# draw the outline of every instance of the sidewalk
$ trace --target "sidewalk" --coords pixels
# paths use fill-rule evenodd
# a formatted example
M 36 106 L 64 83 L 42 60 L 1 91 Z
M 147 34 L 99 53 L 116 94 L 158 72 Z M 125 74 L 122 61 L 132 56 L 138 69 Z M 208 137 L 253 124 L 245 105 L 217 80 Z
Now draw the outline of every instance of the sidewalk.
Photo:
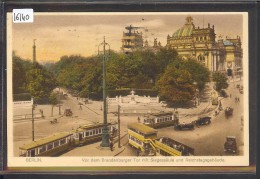
M 80 157 L 87 156 L 91 157 L 100 156 L 116 156 L 123 152 L 125 149 L 125 147 L 121 145 L 120 149 L 118 146 L 118 143 L 115 143 L 113 147 L 113 151 L 110 150 L 110 147 L 104 148 L 100 147 L 101 141 L 96 143 L 95 143 L 74 148 L 74 149 L 60 156 L 63 156 L 61 157 L 72 156 L 82 156 Z

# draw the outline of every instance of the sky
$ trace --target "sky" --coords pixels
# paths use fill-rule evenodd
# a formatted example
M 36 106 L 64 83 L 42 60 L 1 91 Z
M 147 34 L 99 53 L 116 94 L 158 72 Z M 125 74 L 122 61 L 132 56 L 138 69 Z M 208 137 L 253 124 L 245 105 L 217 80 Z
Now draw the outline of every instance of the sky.
M 25 59 L 32 59 L 32 53 L 33 39 L 36 39 L 36 58 L 39 63 L 50 62 L 54 62 L 59 60 L 61 56 L 68 55 L 78 55 L 87 56 L 96 55 L 98 50 L 98 45 L 103 41 L 104 35 L 106 39 L 106 42 L 110 44 L 112 50 L 119 51 L 122 44 L 121 39 L 123 35 L 123 31 L 126 31 L 125 27 L 129 25 L 148 28 L 148 32 L 143 31 L 144 40 L 147 40 L 151 46 L 155 37 L 165 47 L 168 33 L 171 36 L 176 30 L 183 26 L 185 22 L 185 18 L 190 14 L 193 18 L 193 22 L 196 27 L 200 26 L 202 29 L 204 23 L 205 29 L 210 22 L 210 26 L 214 25 L 215 27 L 216 38 L 218 39 L 219 35 L 226 36 L 233 38 L 240 36 L 243 44 L 243 18 L 242 14 L 211 14 L 203 13 L 199 14 L 189 13 L 162 13 L 157 13 L 65 13 L 34 13 L 34 23 L 12 23 L 12 47 L 17 55 Z

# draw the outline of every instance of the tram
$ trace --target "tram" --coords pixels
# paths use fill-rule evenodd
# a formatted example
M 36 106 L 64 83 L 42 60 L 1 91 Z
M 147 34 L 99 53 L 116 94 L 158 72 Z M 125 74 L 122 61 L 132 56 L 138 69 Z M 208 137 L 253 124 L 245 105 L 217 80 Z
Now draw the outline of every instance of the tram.
M 74 145 L 79 146 L 84 145 L 103 140 L 102 139 L 102 133 L 103 123 L 101 123 L 97 122 L 97 123 L 85 125 L 80 126 L 80 127 L 75 130 L 74 129 L 73 136 L 75 141 Z M 112 137 L 116 137 L 117 135 L 118 130 L 117 127 L 117 123 L 115 122 L 111 122 L 113 123 L 108 123 L 108 127 L 110 136 Z
M 128 140 L 129 145 L 137 149 L 137 154 L 143 156 L 154 156 L 158 155 L 167 156 L 187 156 L 194 155 L 194 149 L 186 145 L 174 140 L 170 138 L 164 137 L 157 138 L 157 131 L 154 129 L 140 123 L 132 123 L 128 125 L 128 136 L 129 142 Z
M 211 97 L 211 101 L 212 105 L 218 105 L 219 103 L 218 99 L 218 95 L 217 92 L 213 91 L 215 92 L 212 92 Z
M 148 126 L 156 129 L 157 128 L 167 127 L 170 126 L 174 126 L 174 125 L 179 123 L 179 120 L 177 114 L 173 114 L 172 112 L 161 112 L 157 113 L 153 113 L 147 116 L 145 116 L 143 124 L 144 124 Z
M 48 156 L 57 156 L 79 146 L 85 145 L 102 140 L 102 133 L 103 123 L 96 123 L 92 124 L 79 126 L 76 130 L 72 130 L 71 132 L 65 132 L 57 133 L 53 135 L 37 140 L 19 147 L 19 156 L 24 157 Z M 117 137 L 117 133 L 118 131 L 116 122 L 110 122 L 112 123 L 108 123 L 108 127 L 110 136 L 114 138 Z
M 71 132 L 60 132 L 62 133 L 57 133 L 53 135 L 46 137 L 36 141 L 34 141 L 28 144 L 22 145 L 24 146 L 19 147 L 19 156 L 23 157 L 27 157 L 46 156 L 56 156 L 65 152 L 73 148 L 74 145 L 73 136 Z
M 137 151 L 138 155 L 145 156 L 152 156 L 156 155 L 156 149 L 154 146 L 152 141 L 156 139 L 157 137 L 157 131 L 152 128 L 149 127 L 140 123 L 132 123 L 128 125 L 128 133 L 129 145 L 137 149 Z
M 162 137 L 155 140 L 155 144 L 157 151 L 160 155 L 167 156 L 193 156 L 194 154 L 194 149 L 177 141 L 170 138 L 164 137 Z

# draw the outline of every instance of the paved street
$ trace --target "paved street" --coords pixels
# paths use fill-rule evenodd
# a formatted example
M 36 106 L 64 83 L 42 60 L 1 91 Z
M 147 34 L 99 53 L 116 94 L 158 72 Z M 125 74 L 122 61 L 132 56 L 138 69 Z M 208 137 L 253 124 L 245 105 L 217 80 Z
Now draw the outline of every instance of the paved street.
M 234 115 L 227 119 L 226 120 L 223 109 L 216 117 L 214 116 L 217 106 L 211 105 L 210 98 L 211 90 L 212 86 L 209 85 L 201 96 L 201 103 L 197 106 L 193 105 L 189 108 L 185 107 L 177 109 L 180 115 L 180 123 L 184 122 L 188 123 L 194 120 L 201 115 L 207 115 L 212 117 L 212 122 L 210 125 L 202 126 L 191 131 L 176 131 L 171 127 L 158 129 L 158 135 L 159 137 L 163 136 L 172 138 L 189 146 L 195 148 L 195 155 L 228 155 L 223 152 L 223 146 L 225 141 L 225 137 L 230 135 L 238 137 L 237 138 L 238 145 L 240 146 L 239 155 L 243 155 L 243 128 L 241 128 L 241 116 L 243 112 L 243 95 L 239 93 L 236 84 L 242 84 L 242 81 L 231 81 L 228 89 L 226 90 L 228 95 L 232 93 L 232 97 L 220 98 L 223 108 L 230 106 L 234 107 Z M 62 100 L 61 113 L 63 114 L 65 108 L 70 108 L 73 113 L 73 117 L 66 117 L 58 114 L 58 107 L 54 107 L 54 116 L 51 118 L 51 106 L 45 105 L 37 105 L 35 112 L 37 112 L 41 108 L 44 112 L 45 119 L 37 119 L 35 122 L 35 140 L 39 139 L 57 132 L 66 131 L 77 128 L 80 125 L 95 122 L 102 122 L 102 101 L 90 101 L 86 103 L 82 100 L 69 95 L 66 99 Z M 143 116 L 138 114 L 138 111 L 145 112 L 146 111 L 158 112 L 163 110 L 166 111 L 174 111 L 173 108 L 164 107 L 158 104 L 159 105 L 121 105 L 121 111 L 129 111 L 133 110 L 137 111 L 134 115 L 121 115 L 121 136 L 125 136 L 120 140 L 124 150 L 118 155 L 123 156 L 132 156 L 136 155 L 135 150 L 127 145 L 127 123 L 137 122 L 137 118 Z M 19 153 L 18 148 L 22 145 L 30 142 L 32 134 L 31 129 L 32 124 L 30 119 L 26 120 L 16 120 L 14 124 L 14 153 L 17 157 Z M 64 154 L 66 156 L 85 156 L 87 151 L 88 154 L 96 155 L 88 152 L 91 151 L 96 151 L 96 148 L 99 144 L 90 145 L 81 147 Z M 117 112 L 117 105 L 110 105 L 108 108 L 108 121 L 117 121 L 117 116 L 113 113 Z M 18 109 L 14 111 L 14 115 L 30 114 L 32 109 Z M 59 120 L 57 124 L 50 124 L 50 120 L 55 118 Z M 239 97 L 241 102 L 235 103 L 235 97 Z M 81 110 L 79 103 L 83 103 Z

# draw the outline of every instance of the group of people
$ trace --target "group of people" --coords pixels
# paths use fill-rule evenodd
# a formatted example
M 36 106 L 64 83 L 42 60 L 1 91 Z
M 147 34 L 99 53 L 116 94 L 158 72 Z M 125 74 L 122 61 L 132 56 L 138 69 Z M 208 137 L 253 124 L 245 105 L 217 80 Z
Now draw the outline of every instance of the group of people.
M 241 102 L 240 101 L 239 97 L 235 97 L 235 102 L 237 103 Z

